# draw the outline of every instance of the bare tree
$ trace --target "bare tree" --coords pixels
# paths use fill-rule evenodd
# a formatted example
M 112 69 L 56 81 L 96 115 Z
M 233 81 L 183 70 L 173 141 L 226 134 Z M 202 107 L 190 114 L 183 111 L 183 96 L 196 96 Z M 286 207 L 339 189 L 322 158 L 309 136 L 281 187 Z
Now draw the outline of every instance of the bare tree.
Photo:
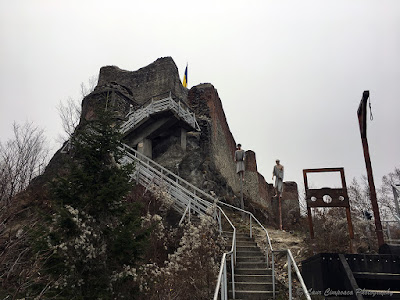
M 60 101 L 57 107 L 62 123 L 63 130 L 63 134 L 59 134 L 59 141 L 62 143 L 70 138 L 74 132 L 77 125 L 78 125 L 81 112 L 81 108 L 78 102 L 70 97 L 64 102 Z
M 49 152 L 43 130 L 28 122 L 21 126 L 14 122 L 13 127 L 14 137 L 4 144 L 0 144 L 0 205 L 9 204 L 14 195 L 26 188 L 33 178 L 42 173 L 47 163 L 48 153 Z
M 368 182 L 366 176 L 361 176 L 361 183 L 354 177 L 348 187 L 348 192 L 350 203 L 351 209 L 353 216 L 359 219 L 364 219 L 369 212 L 372 216 L 372 209 L 369 194 L 369 189 Z
M 392 183 L 393 185 L 398 184 L 400 184 L 400 169 L 399 167 L 395 167 L 394 171 L 389 173 L 382 178 L 382 184 L 380 189 L 379 190 L 379 200 L 380 204 L 382 204 L 387 212 L 388 216 L 387 215 L 388 219 L 391 219 L 395 210 L 394 197 L 392 187 Z
M 71 137 L 74 132 L 77 125 L 78 125 L 81 113 L 81 108 L 80 101 L 75 100 L 70 97 L 65 101 L 60 101 L 57 107 L 62 123 L 64 133 L 59 135 L 58 140 L 59 142 L 63 143 Z M 98 76 L 93 76 L 88 79 L 88 83 L 86 84 L 82 82 L 80 87 L 81 89 L 81 93 L 82 99 L 92 92 L 93 92 L 97 84 Z
M 94 75 L 88 79 L 88 82 L 86 86 L 86 84 L 82 82 L 81 85 L 81 94 L 82 98 L 86 97 L 89 94 L 94 91 L 95 88 L 97 84 L 98 80 L 98 76 Z

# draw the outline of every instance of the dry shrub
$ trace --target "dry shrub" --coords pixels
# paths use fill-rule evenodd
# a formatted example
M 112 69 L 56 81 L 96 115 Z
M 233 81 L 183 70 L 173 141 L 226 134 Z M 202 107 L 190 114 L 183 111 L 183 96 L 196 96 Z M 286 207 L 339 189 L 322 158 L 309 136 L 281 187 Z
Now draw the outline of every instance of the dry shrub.
M 331 208 L 329 209 L 314 209 L 315 212 L 313 216 L 314 240 L 307 238 L 307 243 L 309 246 L 312 253 L 330 252 L 341 253 L 351 253 L 349 232 L 345 209 L 341 208 Z M 374 230 L 373 221 L 369 221 L 353 217 L 352 221 L 354 233 L 353 248 L 353 252 L 362 253 L 367 253 L 376 252 L 377 250 L 376 238 Z
M 219 268 L 219 262 L 224 246 L 224 240 L 218 236 L 216 223 L 211 216 L 201 216 L 199 227 L 192 224 L 185 225 L 179 247 L 173 254 L 169 255 L 167 260 L 162 265 L 155 263 L 150 263 L 139 268 L 138 273 L 138 280 L 139 288 L 144 295 L 143 299 L 211 299 L 213 295 Z

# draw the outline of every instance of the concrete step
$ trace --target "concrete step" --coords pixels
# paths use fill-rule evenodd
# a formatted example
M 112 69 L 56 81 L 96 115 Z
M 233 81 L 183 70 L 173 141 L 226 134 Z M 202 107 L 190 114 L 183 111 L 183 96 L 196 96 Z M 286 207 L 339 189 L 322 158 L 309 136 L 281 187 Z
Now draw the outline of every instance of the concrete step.
M 235 300 L 239 299 L 248 300 L 246 299 L 253 300 L 262 300 L 271 299 L 273 296 L 273 292 L 271 291 L 245 291 L 235 290 Z M 233 291 L 229 290 L 228 296 L 231 300 L 232 298 L 232 292 Z
M 236 267 L 235 270 L 235 276 L 238 275 L 271 275 L 272 277 L 272 269 L 268 268 L 250 268 L 240 267 Z
M 236 251 L 239 252 L 246 251 L 261 252 L 259 248 L 256 246 L 242 246 L 236 245 Z
M 236 243 L 239 244 L 250 244 L 257 245 L 256 243 L 253 239 L 249 238 L 236 238 Z M 232 243 L 232 238 L 224 238 L 227 242 Z
M 244 233 L 236 232 L 236 238 L 249 238 L 249 233 Z M 233 232 L 223 231 L 221 232 L 222 236 L 227 237 L 231 237 L 233 236 Z
M 250 242 L 238 243 L 237 241 L 236 246 L 236 251 L 246 251 L 246 249 L 241 247 L 248 247 L 253 249 L 249 250 L 247 251 L 256 251 L 256 248 L 259 252 L 260 251 L 256 244 Z M 228 244 L 226 245 L 232 245 L 232 242 L 230 241 L 226 243 Z
M 235 269 L 242 269 L 240 268 L 249 269 L 267 269 L 267 263 L 265 262 L 243 262 L 237 261 L 237 264 Z
M 272 285 L 272 275 L 239 275 L 235 274 L 235 282 L 254 282 L 271 283 Z
M 237 256 L 237 263 L 246 262 L 265 262 L 265 257 L 260 254 L 256 256 Z
M 272 291 L 272 281 L 271 283 L 257 282 L 235 282 L 235 290 L 238 291 Z M 230 282 L 229 281 L 228 286 L 232 286 L 232 283 Z
M 236 253 L 238 258 L 239 257 L 243 257 L 258 256 L 262 256 L 264 257 L 262 253 L 260 252 L 262 251 L 237 251 Z

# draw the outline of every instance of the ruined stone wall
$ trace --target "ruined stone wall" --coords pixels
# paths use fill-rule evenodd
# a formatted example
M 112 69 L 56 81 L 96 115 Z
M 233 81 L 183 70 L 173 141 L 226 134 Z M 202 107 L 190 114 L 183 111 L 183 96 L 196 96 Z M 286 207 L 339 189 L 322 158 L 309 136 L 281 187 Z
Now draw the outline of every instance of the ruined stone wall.
M 154 62 L 136 71 L 129 71 L 123 70 L 115 66 L 106 66 L 101 68 L 100 71 L 98 83 L 99 86 L 109 83 L 114 82 L 127 87 L 131 90 L 135 101 L 141 104 L 148 100 L 153 96 L 169 92 L 170 91 L 178 97 L 184 100 L 187 98 L 187 89 L 183 87 L 179 77 L 177 66 L 171 57 L 158 58 L 155 62 Z
M 206 120 L 211 123 L 209 137 L 211 156 L 218 170 L 236 194 L 240 195 L 240 183 L 238 175 L 236 173 L 236 167 L 234 161 L 234 153 L 236 149 L 236 143 L 230 130 L 228 125 L 221 101 L 215 88 L 210 84 L 202 84 L 192 88 L 189 92 L 188 99 L 188 103 L 194 110 L 198 118 Z M 250 199 L 266 209 L 270 206 L 270 199 L 272 195 L 264 178 L 257 170 L 256 157 L 254 151 L 248 150 L 246 153 L 246 171 L 244 176 L 245 180 L 243 187 L 245 198 Z
M 252 200 L 260 205 L 266 209 L 270 207 L 270 201 L 271 195 L 267 188 L 267 184 L 264 178 L 257 170 L 256 155 L 254 151 L 248 150 L 246 153 L 246 159 L 245 166 L 246 170 L 245 175 L 245 182 L 244 186 L 246 195 L 249 195 Z
M 216 167 L 221 174 L 227 181 L 227 182 L 236 193 L 240 190 L 239 179 L 236 173 L 236 168 L 233 160 L 233 156 L 236 148 L 236 144 L 227 124 L 221 101 L 215 88 L 210 84 L 202 84 L 192 88 L 189 92 L 188 99 L 188 103 L 195 112 L 198 118 L 208 120 L 211 124 L 209 140 L 209 150 L 211 151 L 210 155 L 214 161 Z

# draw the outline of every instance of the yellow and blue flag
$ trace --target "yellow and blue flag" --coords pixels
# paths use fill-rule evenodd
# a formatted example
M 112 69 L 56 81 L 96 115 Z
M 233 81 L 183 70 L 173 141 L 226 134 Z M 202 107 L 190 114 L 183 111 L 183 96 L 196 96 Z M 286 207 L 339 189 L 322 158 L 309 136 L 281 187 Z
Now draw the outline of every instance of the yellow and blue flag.
M 188 69 L 188 65 L 187 64 L 185 71 L 183 81 L 183 85 L 186 89 L 187 85 L 188 77 L 187 73 Z

